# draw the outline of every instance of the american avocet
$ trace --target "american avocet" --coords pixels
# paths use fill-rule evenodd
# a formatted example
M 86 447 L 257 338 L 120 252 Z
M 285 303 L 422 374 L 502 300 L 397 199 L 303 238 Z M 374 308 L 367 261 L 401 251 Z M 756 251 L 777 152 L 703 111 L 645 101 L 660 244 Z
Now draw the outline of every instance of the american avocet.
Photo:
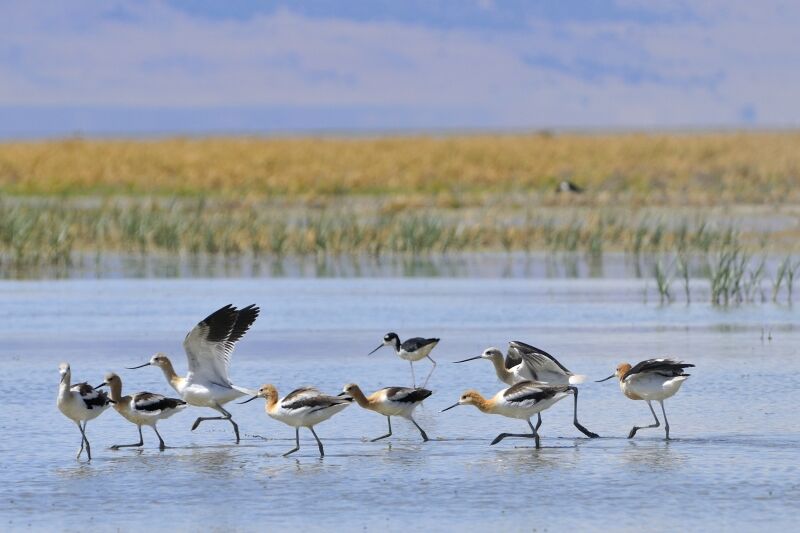
M 491 442 L 491 446 L 508 437 L 534 438 L 536 448 L 540 448 L 540 438 L 538 432 L 538 426 L 534 427 L 530 420 L 532 416 L 545 410 L 571 393 L 575 393 L 575 386 L 553 386 L 531 381 L 522 381 L 506 389 L 501 390 L 490 399 L 484 398 L 479 392 L 472 390 L 464 392 L 457 403 L 443 410 L 442 413 L 459 405 L 474 405 L 484 413 L 501 415 L 511 418 L 526 420 L 532 432 L 531 434 L 519 434 L 501 433 Z
M 76 456 L 78 460 L 85 447 L 88 459 L 91 460 L 90 444 L 86 435 L 86 425 L 88 421 L 96 418 L 106 410 L 111 402 L 105 392 L 96 390 L 86 382 L 71 385 L 71 371 L 69 363 L 60 363 L 59 372 L 61 376 L 57 399 L 57 406 L 62 413 L 77 424 L 82 435 L 80 448 Z
M 204 420 L 227 420 L 233 425 L 237 444 L 240 440 L 238 426 L 233 420 L 231 414 L 221 406 L 245 395 L 252 394 L 252 390 L 233 385 L 229 377 L 229 371 L 232 354 L 236 343 L 248 330 L 258 316 L 260 309 L 253 304 L 238 311 L 233 305 L 226 305 L 203 320 L 188 333 L 183 344 L 187 356 L 189 370 L 186 377 L 178 377 L 169 358 L 164 353 L 156 353 L 148 363 L 128 369 L 134 369 L 152 365 L 161 368 L 168 382 L 184 401 L 193 406 L 211 408 L 223 415 L 216 417 L 197 417 L 191 429 L 195 430 Z
M 357 384 L 349 384 L 344 386 L 343 393 L 351 396 L 361 407 L 378 413 L 387 417 L 388 427 L 388 433 L 384 435 L 370 440 L 373 442 L 392 436 L 391 417 L 396 416 L 404 418 L 412 422 L 419 431 L 424 441 L 429 441 L 428 436 L 412 417 L 413 410 L 433 393 L 429 390 L 422 388 L 392 387 L 383 388 L 366 397 Z
M 425 387 L 437 364 L 429 355 L 432 350 L 439 342 L 440 338 L 423 338 L 417 337 L 408 339 L 401 343 L 399 336 L 395 332 L 390 332 L 385 335 L 382 343 L 367 355 L 371 355 L 384 346 L 392 346 L 399 357 L 410 362 L 412 377 L 412 387 L 416 387 L 413 363 L 427 357 L 431 361 L 433 365 L 422 386 Z
M 586 377 L 582 375 L 576 375 L 563 366 L 556 358 L 545 351 L 519 341 L 511 341 L 509 345 L 508 354 L 504 357 L 501 351 L 494 347 L 486 349 L 481 355 L 454 362 L 459 363 L 486 358 L 492 362 L 498 379 L 507 384 L 512 385 L 521 381 L 532 381 L 550 385 L 576 385 L 585 381 Z M 596 438 L 600 436 L 589 430 L 579 423 L 577 415 L 578 389 L 574 388 L 573 423 L 576 428 L 590 438 Z M 537 422 L 537 428 L 542 424 L 540 415 Z
M 112 449 L 143 446 L 142 425 L 151 426 L 159 439 L 159 449 L 164 450 L 166 446 L 156 427 L 157 421 L 168 418 L 186 407 L 186 402 L 179 399 L 165 397 L 161 395 L 148 392 L 139 392 L 132 395 L 122 396 L 122 380 L 116 373 L 110 373 L 105 375 L 105 381 L 96 387 L 109 386 L 111 399 L 115 402 L 114 409 L 127 420 L 137 426 L 139 434 L 139 442 L 134 444 L 112 445 Z
M 260 388 L 255 396 L 241 403 L 247 403 L 260 397 L 266 399 L 266 411 L 267 415 L 296 429 L 296 447 L 282 455 L 287 456 L 300 449 L 299 436 L 299 427 L 306 427 L 310 430 L 317 442 L 321 458 L 325 456 L 322 443 L 314 430 L 314 426 L 328 419 L 348 406 L 352 402 L 352 398 L 325 395 L 315 388 L 307 387 L 296 389 L 280 400 L 276 386 L 269 384 L 265 384 Z
M 632 367 L 627 363 L 622 363 L 617 366 L 615 373 L 597 382 L 603 382 L 615 377 L 619 379 L 620 388 L 625 396 L 633 400 L 645 400 L 655 419 L 655 423 L 648 426 L 633 426 L 627 438 L 633 438 L 639 429 L 654 428 L 660 427 L 660 423 L 650 401 L 658 401 L 661 406 L 665 424 L 666 439 L 669 440 L 669 425 L 664 406 L 664 400 L 674 395 L 680 388 L 689 375 L 684 373 L 684 369 L 696 366 L 672 359 L 664 358 L 644 360 Z

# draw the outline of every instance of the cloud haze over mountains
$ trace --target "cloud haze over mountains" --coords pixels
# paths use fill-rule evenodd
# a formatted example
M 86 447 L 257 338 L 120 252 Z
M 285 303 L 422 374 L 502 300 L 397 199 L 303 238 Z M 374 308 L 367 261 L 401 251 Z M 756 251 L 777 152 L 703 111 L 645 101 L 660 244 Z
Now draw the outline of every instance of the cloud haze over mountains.
M 456 129 L 788 127 L 800 125 L 800 49 L 797 44 L 800 3 L 740 1 L 654 2 L 639 0 L 615 0 L 568 2 L 480 1 L 259 2 L 227 1 L 5 1 L 0 6 L 0 137 L 82 134 L 112 134 Z

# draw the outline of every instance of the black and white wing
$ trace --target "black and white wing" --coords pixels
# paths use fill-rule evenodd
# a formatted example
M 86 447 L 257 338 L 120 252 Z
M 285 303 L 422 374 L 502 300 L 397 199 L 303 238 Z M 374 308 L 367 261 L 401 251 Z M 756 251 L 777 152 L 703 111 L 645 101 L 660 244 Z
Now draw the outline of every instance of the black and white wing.
M 531 407 L 542 401 L 549 399 L 560 393 L 566 392 L 570 388 L 567 386 L 552 386 L 540 382 L 528 381 L 522 381 L 510 387 L 503 392 L 503 399 L 510 404 L 517 405 L 523 407 Z
M 286 410 L 295 411 L 303 410 L 309 413 L 337 405 L 350 403 L 354 400 L 348 396 L 331 396 L 323 394 L 313 388 L 310 387 L 291 392 L 281 403 L 281 407 Z
M 524 362 L 535 379 L 542 379 L 546 374 L 551 374 L 563 376 L 567 380 L 573 374 L 565 367 L 553 356 L 545 351 L 520 341 L 511 341 L 509 344 L 509 353 L 515 354 L 520 360 Z
M 104 407 L 110 403 L 107 393 L 105 391 L 94 388 L 87 383 L 83 382 L 71 386 L 70 390 L 74 392 L 78 392 L 87 409 L 100 408 Z
M 400 403 L 408 403 L 408 404 L 421 402 L 432 394 L 432 391 L 422 388 L 394 387 L 389 387 L 384 389 L 387 400 Z
M 229 371 L 231 358 L 236 342 L 241 339 L 258 316 L 260 309 L 253 304 L 239 310 L 229 304 L 216 311 L 195 326 L 187 335 L 184 341 L 184 348 L 187 355 L 189 370 L 194 374 L 208 380 L 213 383 L 230 386 Z
M 132 400 L 133 406 L 135 410 L 154 414 L 169 409 L 175 409 L 187 404 L 182 400 L 173 398 L 169 398 L 162 395 L 148 392 L 141 392 L 133 395 Z
M 673 377 L 686 375 L 683 369 L 693 367 L 696 365 L 686 363 L 670 358 L 655 358 L 639 362 L 623 375 L 622 379 L 624 380 L 636 374 L 651 372 L 667 377 Z
M 401 344 L 401 349 L 409 353 L 412 353 L 430 345 L 434 345 L 439 342 L 440 338 L 426 338 L 417 337 L 408 339 Z

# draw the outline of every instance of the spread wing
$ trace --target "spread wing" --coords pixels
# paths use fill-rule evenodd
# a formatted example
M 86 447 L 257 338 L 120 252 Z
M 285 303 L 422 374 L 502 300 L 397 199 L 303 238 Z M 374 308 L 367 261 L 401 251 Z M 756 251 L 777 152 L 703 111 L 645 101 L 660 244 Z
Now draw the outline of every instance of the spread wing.
M 534 405 L 544 400 L 551 398 L 557 394 L 565 392 L 570 388 L 567 386 L 553 386 L 544 384 L 540 382 L 528 381 L 522 381 L 510 387 L 503 392 L 503 397 L 507 402 L 525 407 Z
M 387 400 L 402 403 L 414 403 L 421 402 L 432 394 L 432 391 L 422 388 L 390 387 L 386 389 L 385 388 Z
M 670 377 L 685 375 L 684 370 L 686 368 L 694 367 L 694 364 L 689 364 L 670 358 L 656 358 L 642 361 L 638 363 L 622 376 L 623 381 L 636 373 L 655 372 L 665 376 Z
M 210 381 L 221 385 L 230 386 L 229 371 L 231 358 L 236 342 L 241 339 L 258 316 L 260 309 L 253 304 L 239 310 L 229 304 L 216 311 L 195 326 L 187 335 L 184 341 L 184 348 L 187 355 L 189 370 L 194 374 Z
M 166 409 L 174 409 L 186 404 L 183 400 L 172 398 L 168 398 L 162 395 L 148 392 L 141 392 L 133 395 L 133 402 L 134 408 L 138 411 L 142 411 L 152 413 L 159 412 Z
M 543 350 L 532 346 L 520 341 L 511 341 L 509 344 L 509 354 L 513 353 L 522 360 L 531 371 L 534 376 L 538 376 L 543 373 L 552 373 L 565 376 L 571 376 L 572 372 L 565 367 L 553 356 Z

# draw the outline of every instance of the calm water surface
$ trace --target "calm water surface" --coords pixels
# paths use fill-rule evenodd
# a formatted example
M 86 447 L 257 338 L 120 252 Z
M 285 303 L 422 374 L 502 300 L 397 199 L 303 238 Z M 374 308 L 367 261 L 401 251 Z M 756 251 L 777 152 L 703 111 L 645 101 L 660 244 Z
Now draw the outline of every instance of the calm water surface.
M 793 308 L 760 304 L 720 310 L 702 304 L 661 306 L 642 301 L 642 280 L 423 279 L 308 279 L 39 281 L 0 283 L 0 356 L 5 406 L 0 412 L 2 467 L 0 478 L 0 523 L 6 529 L 124 530 L 209 529 L 263 530 L 398 529 L 413 528 L 477 530 L 672 530 L 685 527 L 708 530 L 773 530 L 794 528 L 800 515 L 800 417 L 797 413 L 800 333 Z M 136 429 L 110 409 L 87 427 L 94 457 L 91 463 L 74 461 L 81 435 L 55 407 L 59 361 L 70 361 L 74 379 L 101 382 L 104 371 L 120 371 L 126 391 L 172 392 L 157 369 L 123 370 L 162 350 L 172 356 L 180 373 L 186 369 L 181 342 L 187 330 L 207 313 L 228 302 L 242 306 L 255 301 L 263 307 L 262 315 L 238 347 L 231 372 L 236 383 L 253 387 L 271 381 L 284 393 L 308 383 L 333 393 L 352 380 L 366 389 L 410 384 L 409 368 L 386 348 L 367 358 L 386 331 L 443 338 L 432 355 L 440 363 L 428 386 L 435 391 L 416 416 L 433 440 L 423 445 L 411 424 L 397 419 L 392 440 L 371 443 L 365 440 L 385 433 L 385 418 L 353 406 L 318 427 L 327 455 L 319 460 L 314 441 L 303 431 L 300 452 L 286 459 L 280 455 L 293 446 L 293 429 L 267 418 L 261 401 L 231 408 L 243 433 L 242 444 L 235 446 L 229 424 L 206 421 L 195 433 L 189 430 L 194 417 L 206 411 L 192 407 L 159 425 L 170 449 L 160 453 L 151 430 L 144 428 L 145 450 L 108 450 L 112 443 L 136 442 Z M 469 387 L 490 395 L 501 388 L 487 361 L 450 365 L 493 344 L 502 348 L 513 337 L 552 351 L 568 368 L 596 379 L 608 376 L 619 361 L 671 354 L 698 365 L 679 394 L 666 403 L 674 440 L 665 443 L 662 430 L 642 430 L 635 440 L 624 439 L 631 425 L 649 423 L 647 405 L 625 399 L 614 382 L 588 383 L 581 388 L 580 418 L 602 439 L 589 440 L 572 427 L 569 398 L 545 413 L 540 451 L 514 438 L 489 447 L 498 432 L 524 432 L 524 422 L 484 415 L 469 406 L 439 413 Z M 416 375 L 423 376 L 429 367 L 420 362 Z

